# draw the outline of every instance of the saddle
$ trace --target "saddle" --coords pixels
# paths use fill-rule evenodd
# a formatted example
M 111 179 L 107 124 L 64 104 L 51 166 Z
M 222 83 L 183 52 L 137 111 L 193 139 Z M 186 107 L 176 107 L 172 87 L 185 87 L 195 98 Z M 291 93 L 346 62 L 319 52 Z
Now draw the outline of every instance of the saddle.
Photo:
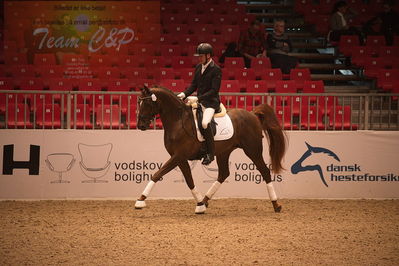
M 187 99 L 186 105 L 191 106 L 192 110 L 193 110 L 193 114 L 196 121 L 193 122 L 197 125 L 195 125 L 198 129 L 199 133 L 204 137 L 205 133 L 205 129 L 202 127 L 203 113 L 202 105 L 198 102 L 198 98 L 194 96 L 189 96 Z M 225 116 L 227 112 L 226 109 L 222 103 L 221 102 L 219 109 L 216 110 L 214 115 L 209 125 L 211 129 L 213 136 L 215 136 L 217 132 L 217 127 L 218 123 L 215 120 L 215 118 L 219 118 Z M 189 160 L 200 160 L 204 157 L 206 153 L 206 149 L 205 142 L 203 142 L 199 151 L 196 155 L 193 156 L 193 158 L 189 158 Z
M 191 106 L 193 110 L 197 120 L 198 128 L 203 137 L 204 135 L 204 129 L 202 126 L 203 112 L 202 107 L 200 103 L 198 103 L 198 98 L 194 96 L 188 96 L 187 99 L 186 105 Z M 216 129 L 217 123 L 214 118 L 221 117 L 222 117 L 226 115 L 227 111 L 225 107 L 221 102 L 220 105 L 218 109 L 216 110 L 214 115 L 210 123 L 210 125 L 212 132 L 215 137 L 216 133 Z

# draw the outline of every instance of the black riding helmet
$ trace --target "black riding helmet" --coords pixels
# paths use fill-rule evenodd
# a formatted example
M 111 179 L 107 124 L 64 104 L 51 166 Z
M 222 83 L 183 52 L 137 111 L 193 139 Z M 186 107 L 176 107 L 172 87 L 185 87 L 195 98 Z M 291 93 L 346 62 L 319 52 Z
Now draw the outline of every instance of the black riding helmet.
M 208 43 L 202 43 L 197 46 L 196 53 L 195 52 L 194 56 L 198 56 L 202 54 L 211 54 L 209 55 L 213 56 L 213 50 L 212 46 Z

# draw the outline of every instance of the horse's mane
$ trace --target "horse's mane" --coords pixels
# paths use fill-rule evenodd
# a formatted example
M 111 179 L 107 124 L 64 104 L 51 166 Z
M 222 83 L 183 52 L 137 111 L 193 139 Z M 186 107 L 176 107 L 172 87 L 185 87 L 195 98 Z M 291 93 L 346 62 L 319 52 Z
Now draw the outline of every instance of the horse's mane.
M 164 95 L 171 99 L 173 101 L 177 104 L 180 105 L 185 106 L 184 102 L 179 99 L 175 94 L 174 92 L 164 87 L 157 85 L 150 87 L 150 91 L 155 92 L 159 92 Z

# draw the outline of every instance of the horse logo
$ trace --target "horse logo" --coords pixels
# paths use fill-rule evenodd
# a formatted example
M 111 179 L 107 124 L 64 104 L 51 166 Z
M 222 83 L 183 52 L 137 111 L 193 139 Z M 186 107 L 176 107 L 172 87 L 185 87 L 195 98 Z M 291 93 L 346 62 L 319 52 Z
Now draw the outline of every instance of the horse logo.
M 307 165 L 303 166 L 302 164 L 303 162 L 314 154 L 321 153 L 323 153 L 333 158 L 337 161 L 340 161 L 339 157 L 332 151 L 328 149 L 320 147 L 314 147 L 305 142 L 306 146 L 307 145 L 308 149 L 301 157 L 298 161 L 293 164 L 291 168 L 291 173 L 295 174 L 306 171 L 318 171 L 318 172 L 323 183 L 327 188 L 328 186 L 324 177 L 322 168 L 319 164 L 315 165 Z

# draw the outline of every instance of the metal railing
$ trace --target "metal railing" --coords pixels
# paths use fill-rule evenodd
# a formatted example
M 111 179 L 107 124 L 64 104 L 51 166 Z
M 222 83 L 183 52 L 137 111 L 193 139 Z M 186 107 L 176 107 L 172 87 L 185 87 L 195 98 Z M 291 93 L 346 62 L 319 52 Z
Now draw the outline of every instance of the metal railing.
M 0 92 L 0 128 L 7 129 L 21 128 L 26 129 L 125 129 L 135 129 L 137 125 L 137 113 L 139 92 L 73 91 L 29 91 L 9 90 Z M 273 107 L 279 119 L 286 130 L 399 130 L 399 107 L 398 102 L 399 94 L 378 93 L 374 94 L 344 93 L 324 93 L 320 94 L 288 93 L 283 94 L 271 93 L 220 93 L 223 102 L 227 108 L 243 108 L 250 111 L 258 104 L 267 103 Z M 154 129 L 162 128 L 162 123 L 157 119 L 153 124 Z

